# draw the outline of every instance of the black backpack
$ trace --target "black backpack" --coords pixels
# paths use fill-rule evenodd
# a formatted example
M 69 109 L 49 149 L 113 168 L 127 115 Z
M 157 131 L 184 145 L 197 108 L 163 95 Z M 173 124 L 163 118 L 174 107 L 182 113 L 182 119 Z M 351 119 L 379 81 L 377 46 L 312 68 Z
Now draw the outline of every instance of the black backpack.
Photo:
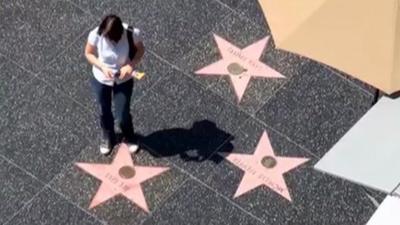
M 136 55 L 137 49 L 135 45 L 134 46 L 133 33 L 133 28 L 132 26 L 128 26 L 127 31 L 127 35 L 129 47 L 129 59 L 132 60 L 133 60 L 134 56 Z

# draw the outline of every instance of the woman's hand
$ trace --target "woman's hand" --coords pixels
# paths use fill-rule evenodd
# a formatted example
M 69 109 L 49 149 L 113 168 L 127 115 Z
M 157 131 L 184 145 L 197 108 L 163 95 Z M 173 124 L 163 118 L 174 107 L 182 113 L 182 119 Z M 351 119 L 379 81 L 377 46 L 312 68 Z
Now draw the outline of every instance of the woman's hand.
M 120 72 L 119 79 L 123 79 L 127 76 L 130 76 L 132 73 L 134 69 L 134 67 L 132 65 L 128 64 L 126 65 L 122 67 L 121 66 Z
M 113 78 L 114 75 L 112 70 L 107 67 L 103 66 L 102 68 L 101 66 L 101 69 L 103 73 L 106 77 L 110 79 Z

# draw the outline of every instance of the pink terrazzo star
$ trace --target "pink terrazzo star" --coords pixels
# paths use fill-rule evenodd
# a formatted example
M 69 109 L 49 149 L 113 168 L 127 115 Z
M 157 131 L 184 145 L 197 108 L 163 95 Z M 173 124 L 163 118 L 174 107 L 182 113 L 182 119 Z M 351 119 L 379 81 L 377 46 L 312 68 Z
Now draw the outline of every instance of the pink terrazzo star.
M 195 72 L 196 74 L 211 75 L 219 74 L 222 75 L 229 75 L 234 87 L 238 100 L 240 101 L 252 76 L 270 78 L 284 78 L 284 76 L 259 60 L 260 57 L 269 40 L 269 36 L 266 37 L 243 49 L 240 49 L 214 33 L 214 37 L 217 43 L 220 52 L 222 56 L 222 59 L 199 70 Z
M 117 195 L 121 194 L 136 204 L 145 211 L 149 212 L 142 188 L 141 183 L 154 177 L 170 169 L 166 167 L 152 167 L 134 166 L 131 156 L 126 145 L 125 144 L 121 144 L 115 157 L 112 164 L 100 164 L 76 163 L 76 166 L 102 181 L 102 182 L 98 190 L 91 203 L 89 208 L 93 208 Z
M 308 161 L 309 159 L 305 158 L 285 157 L 276 156 L 273 150 L 266 132 L 264 132 L 253 155 L 243 154 L 229 154 L 226 159 L 244 171 L 245 173 L 237 190 L 234 196 L 236 198 L 257 187 L 262 185 L 266 185 L 274 191 L 287 199 L 287 200 L 292 201 L 290 194 L 284 179 L 283 174 Z

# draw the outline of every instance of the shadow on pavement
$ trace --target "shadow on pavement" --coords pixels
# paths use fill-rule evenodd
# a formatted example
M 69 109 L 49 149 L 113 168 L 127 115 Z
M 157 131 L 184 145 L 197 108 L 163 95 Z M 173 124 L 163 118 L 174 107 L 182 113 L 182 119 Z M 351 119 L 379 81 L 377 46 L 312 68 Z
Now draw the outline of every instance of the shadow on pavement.
M 146 136 L 142 136 L 138 135 L 141 149 L 146 150 L 156 157 L 170 157 L 178 155 L 185 161 L 190 161 L 201 162 L 206 160 L 210 160 L 216 163 L 221 162 L 224 158 L 213 153 L 217 152 L 230 152 L 233 150 L 233 146 L 231 142 L 234 139 L 232 135 L 218 128 L 215 123 L 207 120 L 203 120 L 194 123 L 190 129 L 179 128 L 175 128 L 158 131 Z

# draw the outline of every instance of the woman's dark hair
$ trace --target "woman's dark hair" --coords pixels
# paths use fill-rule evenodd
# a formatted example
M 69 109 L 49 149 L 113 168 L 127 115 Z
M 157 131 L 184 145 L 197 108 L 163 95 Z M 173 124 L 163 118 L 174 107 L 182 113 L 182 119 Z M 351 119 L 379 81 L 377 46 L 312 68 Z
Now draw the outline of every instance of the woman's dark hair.
M 121 19 L 117 16 L 111 14 L 104 17 L 104 18 L 100 24 L 98 31 L 98 35 L 102 35 L 108 39 L 117 42 L 121 39 L 124 30 Z

